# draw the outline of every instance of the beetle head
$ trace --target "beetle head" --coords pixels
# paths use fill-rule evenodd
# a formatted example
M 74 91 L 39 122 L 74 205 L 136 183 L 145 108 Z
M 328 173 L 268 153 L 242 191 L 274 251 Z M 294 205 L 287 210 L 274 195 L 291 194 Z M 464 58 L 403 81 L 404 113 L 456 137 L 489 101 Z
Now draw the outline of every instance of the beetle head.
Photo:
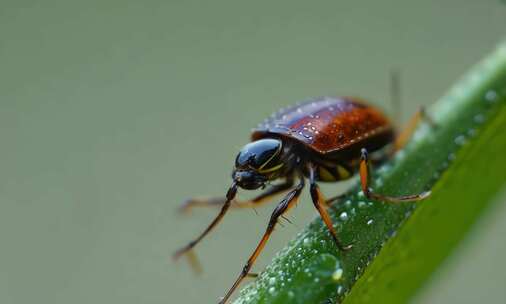
M 279 171 L 283 166 L 280 156 L 282 149 L 282 142 L 278 139 L 267 138 L 251 142 L 244 146 L 237 155 L 235 163 L 235 169 L 232 175 L 233 178 L 241 188 L 249 190 L 257 189 L 265 185 L 267 181 L 277 178 L 279 175 Z

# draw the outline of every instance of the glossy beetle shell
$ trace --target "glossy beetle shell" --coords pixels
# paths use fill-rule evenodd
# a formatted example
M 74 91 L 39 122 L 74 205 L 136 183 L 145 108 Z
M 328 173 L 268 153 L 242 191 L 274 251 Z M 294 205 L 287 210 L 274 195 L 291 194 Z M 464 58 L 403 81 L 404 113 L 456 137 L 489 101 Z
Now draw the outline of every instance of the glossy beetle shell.
M 392 141 L 394 137 L 394 130 L 388 119 L 378 110 L 363 103 L 360 99 L 348 97 L 318 97 L 281 110 L 275 113 L 253 130 L 252 139 L 254 140 L 275 135 L 292 138 L 321 154 L 327 154 L 361 145 L 368 146 L 372 145 L 378 148 Z

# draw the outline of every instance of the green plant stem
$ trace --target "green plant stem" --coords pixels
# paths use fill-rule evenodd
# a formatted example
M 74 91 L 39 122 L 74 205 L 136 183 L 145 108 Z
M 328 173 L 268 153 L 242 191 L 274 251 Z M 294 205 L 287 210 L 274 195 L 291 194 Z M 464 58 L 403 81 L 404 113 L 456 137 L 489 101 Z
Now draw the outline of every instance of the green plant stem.
M 357 188 L 330 209 L 335 226 L 343 242 L 355 246 L 347 253 L 338 252 L 321 220 L 317 218 L 279 253 L 256 281 L 245 288 L 235 303 L 322 303 L 326 301 L 352 303 L 368 303 L 380 301 L 386 303 L 402 303 L 409 299 L 464 236 L 481 212 L 506 183 L 506 137 L 503 130 L 506 123 L 506 43 L 502 43 L 497 50 L 478 65 L 445 96 L 430 108 L 429 114 L 437 125 L 435 129 L 425 124 L 421 125 L 406 148 L 376 172 L 373 189 L 391 195 L 410 194 L 432 189 L 431 197 L 420 203 L 386 204 L 367 200 Z

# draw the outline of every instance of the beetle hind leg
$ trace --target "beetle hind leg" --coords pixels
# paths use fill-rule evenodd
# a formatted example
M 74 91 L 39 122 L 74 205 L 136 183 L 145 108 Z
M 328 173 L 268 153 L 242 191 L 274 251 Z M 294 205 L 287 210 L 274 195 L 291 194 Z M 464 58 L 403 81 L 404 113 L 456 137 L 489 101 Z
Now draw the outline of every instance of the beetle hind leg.
M 369 187 L 370 183 L 370 168 L 367 151 L 364 147 L 361 151 L 360 168 L 359 167 L 360 175 L 361 187 L 364 194 L 367 198 L 374 200 L 394 203 L 419 201 L 424 199 L 428 197 L 431 193 L 430 191 L 426 191 L 418 194 L 398 196 L 388 196 L 381 194 L 376 193 Z
M 429 124 L 433 128 L 437 128 L 437 126 L 430 116 L 426 113 L 425 107 L 421 106 L 417 111 L 411 118 L 395 140 L 393 152 L 396 152 L 402 149 L 406 144 L 415 131 L 420 122 L 425 122 Z
M 304 186 L 304 179 L 302 176 L 300 182 L 294 189 L 290 191 L 278 205 L 272 213 L 265 232 L 264 232 L 263 236 L 255 249 L 247 261 L 239 275 L 234 283 L 219 303 L 222 304 L 226 303 L 236 288 L 237 288 L 244 278 L 249 276 L 251 268 L 260 254 L 270 237 L 277 223 L 279 218 L 293 206 L 297 201 Z

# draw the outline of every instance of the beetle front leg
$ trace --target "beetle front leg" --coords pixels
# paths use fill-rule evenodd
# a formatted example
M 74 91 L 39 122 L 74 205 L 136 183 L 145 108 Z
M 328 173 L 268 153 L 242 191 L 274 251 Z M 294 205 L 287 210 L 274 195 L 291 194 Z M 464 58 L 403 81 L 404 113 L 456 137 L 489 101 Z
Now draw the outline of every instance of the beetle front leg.
M 173 255 L 173 259 L 175 260 L 184 255 L 188 255 L 191 266 L 198 272 L 200 271 L 200 265 L 192 251 L 193 248 L 214 228 L 218 225 L 226 213 L 229 208 L 232 201 L 235 197 L 237 192 L 237 186 L 235 182 L 230 186 L 227 192 L 226 196 L 226 200 L 221 209 L 219 213 L 203 232 L 199 234 L 199 236 L 190 242 L 185 246 L 176 251 Z
M 262 205 L 264 203 L 268 202 L 271 198 L 284 192 L 290 189 L 293 185 L 293 179 L 291 178 L 282 183 L 277 185 L 272 186 L 264 192 L 253 198 L 249 200 L 245 201 L 233 201 L 230 208 L 251 208 Z M 180 212 L 188 213 L 192 208 L 199 207 L 222 207 L 226 201 L 226 197 L 210 197 L 206 198 L 193 198 L 189 199 L 182 204 L 180 208 Z
M 370 181 L 370 167 L 368 159 L 368 155 L 367 151 L 364 147 L 361 151 L 360 169 L 359 167 L 360 175 L 361 187 L 364 194 L 367 198 L 374 200 L 394 203 L 405 202 L 419 201 L 424 199 L 428 197 L 431 193 L 430 191 L 426 191 L 418 194 L 393 197 L 394 196 L 388 196 L 376 193 L 369 187 Z
M 236 280 L 232 286 L 226 294 L 219 303 L 222 304 L 226 303 L 234 291 L 239 285 L 244 278 L 248 276 L 250 270 L 254 263 L 266 244 L 272 233 L 277 223 L 279 218 L 293 206 L 297 201 L 304 186 L 304 179 L 302 176 L 300 182 L 296 188 L 289 192 L 285 197 L 278 205 L 273 212 L 270 219 L 266 230 L 262 238 L 244 266 L 241 272 Z

